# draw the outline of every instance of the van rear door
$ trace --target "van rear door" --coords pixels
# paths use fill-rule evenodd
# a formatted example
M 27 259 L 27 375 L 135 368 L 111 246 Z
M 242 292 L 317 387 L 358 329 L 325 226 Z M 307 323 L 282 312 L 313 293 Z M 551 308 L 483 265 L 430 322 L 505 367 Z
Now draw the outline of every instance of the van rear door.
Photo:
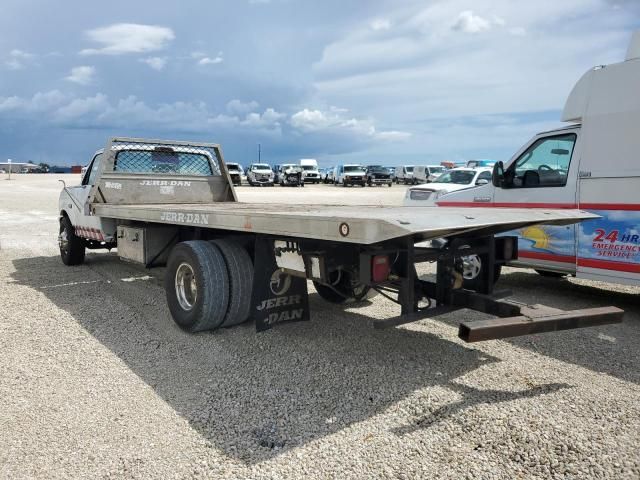
M 499 207 L 539 208 L 577 208 L 577 179 L 579 167 L 580 151 L 578 139 L 579 127 L 536 136 L 505 169 L 505 181 L 503 187 L 496 189 L 494 195 L 494 206 Z M 576 225 L 562 226 L 537 225 L 518 230 L 519 242 L 519 256 L 525 264 L 544 270 L 574 273 L 576 266 Z

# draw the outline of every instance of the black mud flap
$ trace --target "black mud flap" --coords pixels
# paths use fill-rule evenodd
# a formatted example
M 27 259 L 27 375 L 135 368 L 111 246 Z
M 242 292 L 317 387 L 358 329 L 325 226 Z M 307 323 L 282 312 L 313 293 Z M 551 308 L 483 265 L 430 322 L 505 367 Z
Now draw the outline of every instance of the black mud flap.
M 270 329 L 273 325 L 296 321 L 306 321 L 310 319 L 308 301 L 307 282 L 306 278 L 296 277 L 281 272 L 275 261 L 274 246 L 273 240 L 258 236 L 255 243 L 254 279 L 253 285 L 251 317 L 255 320 L 256 329 L 258 332 Z

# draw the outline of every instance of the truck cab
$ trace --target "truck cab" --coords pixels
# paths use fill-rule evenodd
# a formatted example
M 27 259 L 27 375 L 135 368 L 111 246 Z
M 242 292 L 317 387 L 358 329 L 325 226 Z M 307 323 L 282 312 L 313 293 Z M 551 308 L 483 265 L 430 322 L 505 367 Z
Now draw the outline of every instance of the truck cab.
M 570 92 L 561 118 L 568 126 L 537 134 L 506 162 L 496 162 L 490 184 L 442 195 L 436 203 L 441 207 L 465 206 L 470 207 L 579 208 L 596 214 L 601 217 L 578 225 L 557 226 L 539 225 L 518 230 L 519 244 L 519 259 L 512 264 L 533 268 L 543 275 L 555 276 L 572 275 L 583 278 L 640 286 L 640 160 L 637 155 L 640 150 L 640 97 L 636 88 L 640 82 L 640 31 L 634 35 L 625 62 L 597 67 L 585 73 Z

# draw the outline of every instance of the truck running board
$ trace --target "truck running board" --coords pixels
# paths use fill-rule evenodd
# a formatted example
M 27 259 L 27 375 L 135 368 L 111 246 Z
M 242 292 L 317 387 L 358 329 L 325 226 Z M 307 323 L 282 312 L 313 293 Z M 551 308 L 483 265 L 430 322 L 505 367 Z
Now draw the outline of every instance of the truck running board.
M 511 337 L 555 331 L 597 326 L 622 322 L 624 311 L 615 307 L 602 307 L 568 311 L 544 308 L 536 305 L 528 308 L 522 307 L 522 315 L 512 317 L 464 322 L 460 324 L 458 336 L 465 341 L 470 343 L 487 340 L 507 338 Z

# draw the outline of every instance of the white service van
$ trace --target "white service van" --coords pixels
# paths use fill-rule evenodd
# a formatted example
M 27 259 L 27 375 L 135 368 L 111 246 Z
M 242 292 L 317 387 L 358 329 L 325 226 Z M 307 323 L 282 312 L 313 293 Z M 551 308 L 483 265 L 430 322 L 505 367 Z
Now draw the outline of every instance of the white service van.
M 303 171 L 303 179 L 305 182 L 318 184 L 321 180 L 320 174 L 318 168 L 318 164 L 316 159 L 301 159 L 299 163 Z
M 416 183 L 413 176 L 414 166 L 412 165 L 405 165 L 401 166 L 396 166 L 395 171 L 395 182 L 397 183 L 412 184 Z
M 634 34 L 624 62 L 597 67 L 585 73 L 573 88 L 565 104 L 562 119 L 568 126 L 536 135 L 506 163 L 497 162 L 489 184 L 440 196 L 437 202 L 438 207 L 475 207 L 578 208 L 598 214 L 600 218 L 566 226 L 530 226 L 519 230 L 519 260 L 513 264 L 533 268 L 543 275 L 560 276 L 568 274 L 583 278 L 640 286 L 640 31 Z
M 430 165 L 426 166 L 415 166 L 413 170 L 413 175 L 414 183 L 425 183 L 434 182 L 445 170 L 443 166 L 435 165 Z

